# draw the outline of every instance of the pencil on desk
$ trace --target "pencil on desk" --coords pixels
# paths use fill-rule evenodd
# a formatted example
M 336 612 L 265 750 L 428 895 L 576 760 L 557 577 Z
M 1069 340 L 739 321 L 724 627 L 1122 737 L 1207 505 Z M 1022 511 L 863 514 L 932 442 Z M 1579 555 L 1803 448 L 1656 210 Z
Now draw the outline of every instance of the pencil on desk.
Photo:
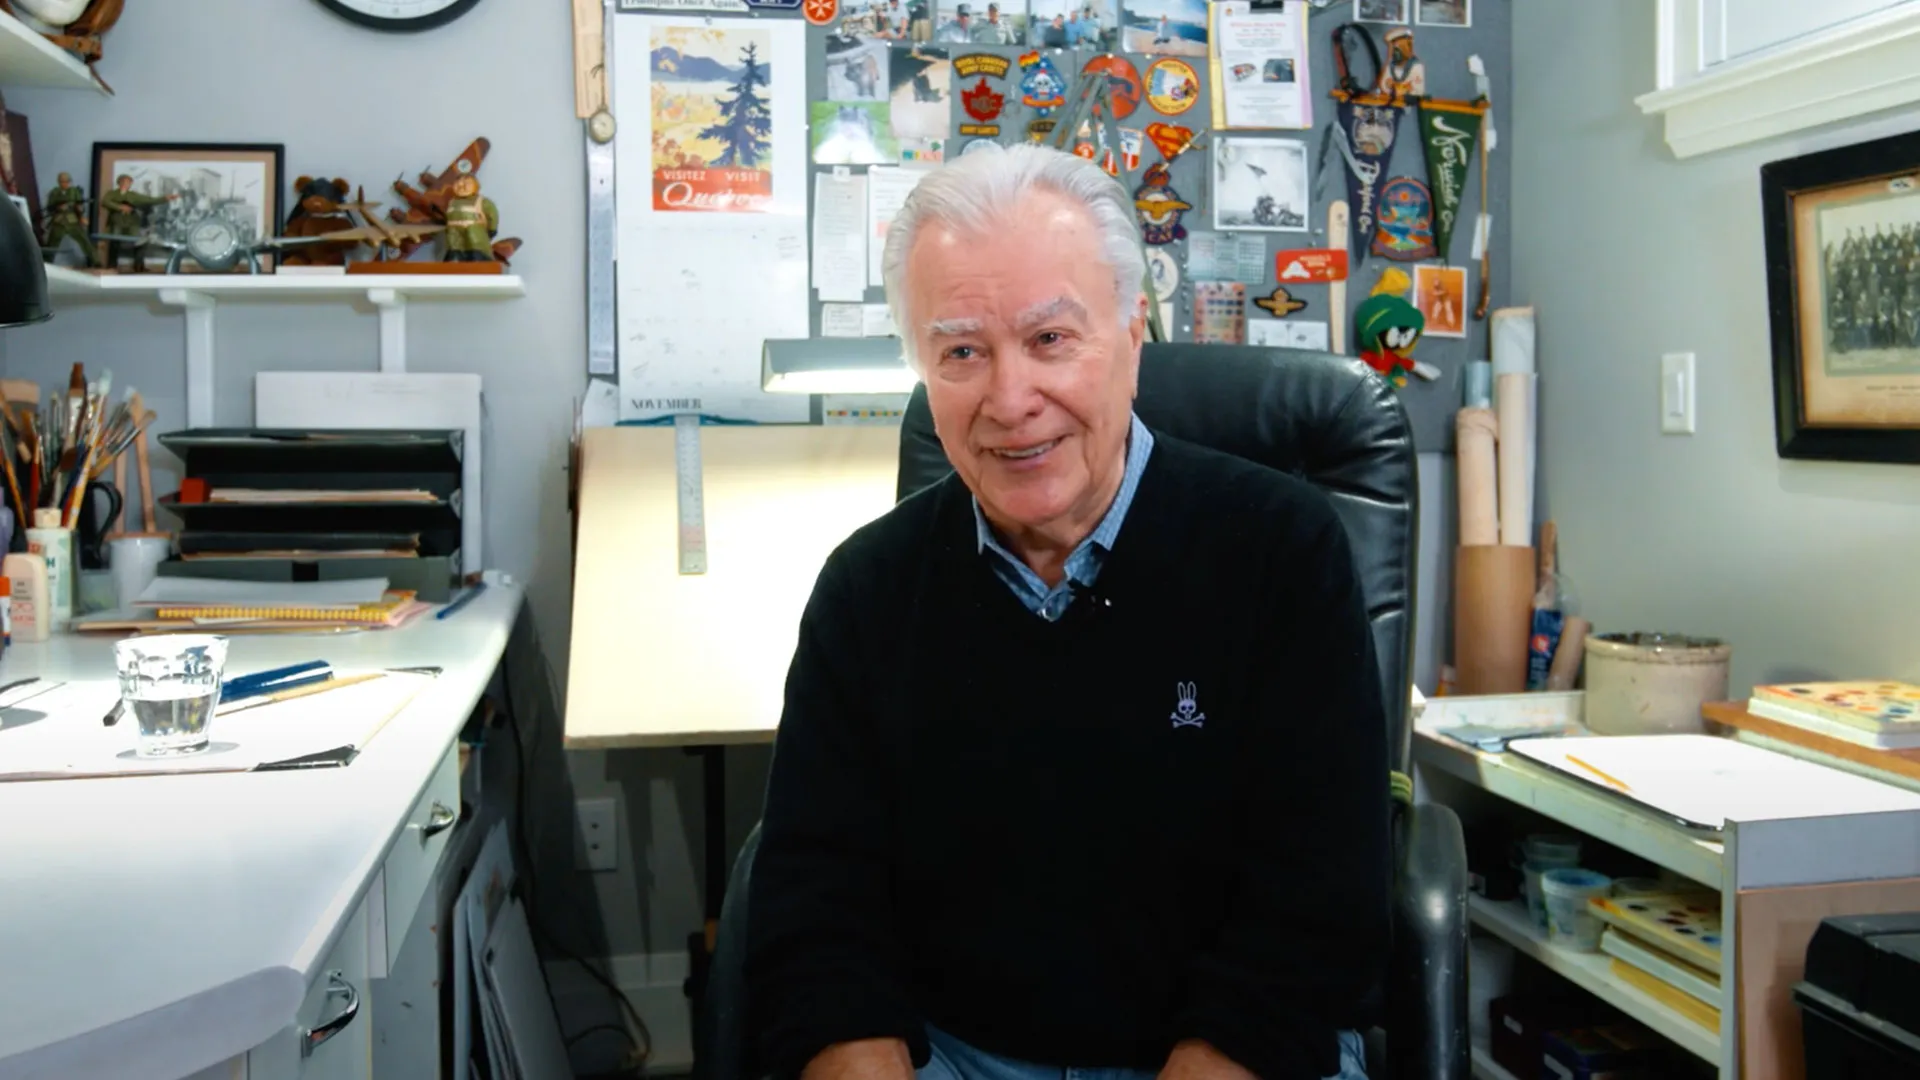
M 1600 769 L 1576 756 L 1569 754 L 1566 759 L 1572 763 L 1579 766 L 1621 792 L 1630 794 L 1632 790 L 1630 786 Z
M 329 679 L 320 682 L 237 701 L 230 706 L 216 707 L 215 715 L 220 716 L 261 706 L 330 691 L 384 677 L 384 671 Z

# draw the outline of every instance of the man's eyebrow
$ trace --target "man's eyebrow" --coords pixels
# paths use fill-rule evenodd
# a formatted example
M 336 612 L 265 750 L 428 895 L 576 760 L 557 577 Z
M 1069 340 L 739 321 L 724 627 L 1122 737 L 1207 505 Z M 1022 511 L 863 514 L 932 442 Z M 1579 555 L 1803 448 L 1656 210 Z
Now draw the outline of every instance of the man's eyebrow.
M 1014 325 L 1017 330 L 1025 330 L 1063 316 L 1085 321 L 1087 317 L 1086 310 L 1080 303 L 1067 296 L 1058 296 L 1033 305 L 1015 317 Z
M 950 318 L 934 320 L 927 325 L 928 334 L 935 337 L 951 337 L 980 332 L 984 324 L 977 318 Z

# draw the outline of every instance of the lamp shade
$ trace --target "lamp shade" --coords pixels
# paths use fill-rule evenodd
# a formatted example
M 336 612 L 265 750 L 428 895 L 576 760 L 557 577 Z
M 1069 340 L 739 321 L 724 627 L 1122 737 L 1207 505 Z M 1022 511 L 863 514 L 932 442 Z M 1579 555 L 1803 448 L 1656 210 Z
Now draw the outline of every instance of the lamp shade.
M 40 245 L 27 218 L 10 199 L 0 195 L 0 327 L 35 323 L 51 318 L 47 283 Z
M 918 378 L 905 362 L 899 337 L 837 337 L 813 339 L 767 339 L 763 346 L 763 389 L 769 392 L 815 394 L 879 394 L 911 392 Z

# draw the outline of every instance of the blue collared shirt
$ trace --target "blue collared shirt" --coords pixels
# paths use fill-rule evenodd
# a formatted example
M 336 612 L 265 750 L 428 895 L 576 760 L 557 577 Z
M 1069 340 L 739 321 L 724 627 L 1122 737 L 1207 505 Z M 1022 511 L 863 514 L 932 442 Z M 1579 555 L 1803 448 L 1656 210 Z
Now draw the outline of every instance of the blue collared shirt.
M 973 504 L 977 528 L 978 550 L 987 555 L 994 571 L 1024 605 L 1050 622 L 1059 619 L 1073 600 L 1073 586 L 1091 587 L 1116 539 L 1153 448 L 1153 436 L 1136 414 L 1131 419 L 1122 481 L 1113 502 L 1095 529 L 1069 554 L 1064 566 L 1065 573 L 1059 585 L 1051 588 L 1023 561 L 999 541 L 975 498 Z

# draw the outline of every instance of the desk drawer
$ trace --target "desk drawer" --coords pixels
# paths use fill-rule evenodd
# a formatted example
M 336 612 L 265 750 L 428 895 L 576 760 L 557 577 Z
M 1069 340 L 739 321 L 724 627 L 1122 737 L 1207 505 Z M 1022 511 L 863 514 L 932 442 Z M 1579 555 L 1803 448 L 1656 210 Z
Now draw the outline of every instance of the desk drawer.
M 386 949 L 385 971 L 394 967 L 417 908 L 459 821 L 461 804 L 459 790 L 458 741 L 445 752 L 428 784 L 411 809 L 403 829 L 383 864 L 384 902 L 384 942 L 376 941 L 373 947 Z
M 372 982 L 369 976 L 369 899 L 356 908 L 297 1011 L 294 1023 L 247 1054 L 247 1080 L 370 1080 L 372 1073 Z

